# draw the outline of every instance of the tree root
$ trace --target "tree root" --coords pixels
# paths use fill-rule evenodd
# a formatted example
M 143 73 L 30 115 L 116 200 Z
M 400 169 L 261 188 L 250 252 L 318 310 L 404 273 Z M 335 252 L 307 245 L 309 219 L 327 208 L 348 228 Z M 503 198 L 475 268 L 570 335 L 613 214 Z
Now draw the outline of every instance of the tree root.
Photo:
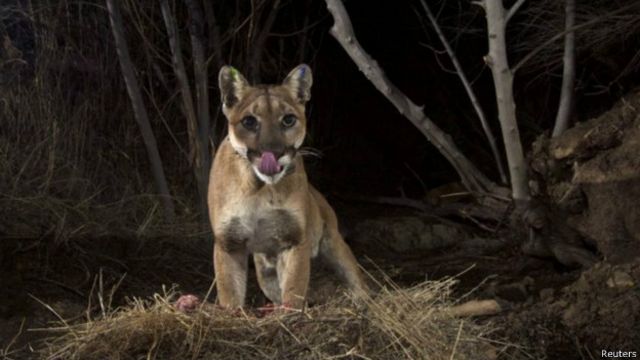
M 479 316 L 494 315 L 503 311 L 505 309 L 495 300 L 472 300 L 462 304 L 454 306 L 449 309 L 450 313 L 455 317 L 470 317 Z

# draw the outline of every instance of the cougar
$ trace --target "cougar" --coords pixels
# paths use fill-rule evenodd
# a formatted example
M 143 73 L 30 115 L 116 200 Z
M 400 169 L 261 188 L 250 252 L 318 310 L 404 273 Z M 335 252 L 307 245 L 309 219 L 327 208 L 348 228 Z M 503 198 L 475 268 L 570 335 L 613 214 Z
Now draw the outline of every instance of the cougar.
M 210 175 L 208 202 L 214 238 L 214 265 L 219 306 L 235 308 L 244 306 L 247 285 L 248 257 L 253 256 L 259 285 L 266 297 L 279 306 L 298 309 L 304 306 L 310 279 L 311 259 L 319 256 L 330 265 L 356 296 L 363 296 L 368 290 L 355 257 L 339 232 L 335 212 L 325 199 L 308 181 L 300 149 L 305 137 L 307 120 L 304 107 L 310 99 L 312 73 L 309 66 L 302 64 L 291 71 L 281 84 L 251 86 L 242 74 L 233 67 L 225 66 L 219 72 L 219 84 L 223 112 L 228 122 L 228 135 L 221 143 L 215 157 Z

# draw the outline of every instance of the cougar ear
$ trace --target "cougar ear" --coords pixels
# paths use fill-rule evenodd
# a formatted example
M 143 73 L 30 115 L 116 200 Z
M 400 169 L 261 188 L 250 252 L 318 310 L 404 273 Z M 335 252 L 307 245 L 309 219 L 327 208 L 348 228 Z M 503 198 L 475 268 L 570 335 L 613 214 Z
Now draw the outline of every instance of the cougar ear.
M 290 72 L 283 82 L 283 86 L 289 89 L 293 97 L 298 101 L 303 104 L 310 100 L 311 95 L 310 91 L 313 81 L 312 76 L 312 72 L 309 66 L 305 64 L 300 64 Z
M 226 114 L 226 110 L 231 108 L 236 104 L 237 104 L 242 97 L 246 89 L 249 85 L 245 78 L 238 70 L 231 66 L 223 66 L 219 73 L 219 87 L 221 95 L 221 99 L 223 106 L 223 110 Z

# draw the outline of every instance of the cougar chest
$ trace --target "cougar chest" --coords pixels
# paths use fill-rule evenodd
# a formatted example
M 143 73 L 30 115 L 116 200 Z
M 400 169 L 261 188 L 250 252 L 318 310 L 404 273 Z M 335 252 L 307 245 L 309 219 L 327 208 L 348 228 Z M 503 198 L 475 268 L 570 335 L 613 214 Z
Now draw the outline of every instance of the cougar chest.
M 231 250 L 245 250 L 250 253 L 263 253 L 269 255 L 275 255 L 283 250 L 299 243 L 302 238 L 302 229 L 298 220 L 290 210 L 275 202 L 271 202 L 261 198 L 252 197 L 237 202 L 226 209 L 223 230 L 222 245 Z

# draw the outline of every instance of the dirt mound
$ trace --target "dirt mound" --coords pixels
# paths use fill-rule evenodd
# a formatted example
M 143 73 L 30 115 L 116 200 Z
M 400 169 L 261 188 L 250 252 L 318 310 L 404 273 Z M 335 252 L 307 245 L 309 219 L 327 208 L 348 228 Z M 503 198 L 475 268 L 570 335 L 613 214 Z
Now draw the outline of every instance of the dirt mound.
M 623 266 L 613 266 L 609 264 L 602 263 L 583 273 L 579 280 L 563 290 L 563 297 L 555 305 L 562 309 L 562 319 L 564 324 L 575 333 L 578 338 L 587 346 L 592 349 L 636 350 L 640 340 L 640 334 L 637 330 L 637 325 L 640 321 L 640 294 L 637 290 L 637 285 L 640 280 L 640 266 L 636 264 L 627 264 Z
M 569 231 L 559 235 L 560 241 L 577 240 L 598 253 L 601 261 L 583 272 L 576 281 L 560 289 L 544 288 L 526 304 L 514 309 L 504 320 L 513 330 L 511 339 L 527 339 L 531 348 L 539 349 L 538 357 L 570 359 L 601 358 L 602 351 L 637 351 L 640 338 L 637 325 L 640 321 L 640 294 L 637 289 L 640 278 L 640 209 L 637 205 L 640 193 L 640 90 L 636 90 L 623 98 L 610 110 L 598 117 L 577 125 L 558 137 L 552 139 L 542 136 L 533 145 L 531 157 L 535 195 L 553 207 L 554 220 L 568 226 Z
M 640 90 L 637 90 L 619 101 L 612 109 L 599 117 L 577 125 L 560 136 L 550 140 L 543 136 L 533 145 L 532 168 L 538 176 L 538 196 L 547 197 L 567 214 L 567 223 L 581 234 L 584 239 L 594 244 L 607 261 L 614 263 L 624 263 L 640 256 L 640 208 L 636 205 L 640 195 L 640 114 Z
M 636 264 L 616 265 L 600 263 L 583 273 L 577 281 L 555 293 L 552 289 L 543 289 L 540 293 L 539 301 L 532 305 L 517 309 L 507 316 L 505 320 L 513 331 L 511 339 L 528 339 L 530 347 L 540 351 L 539 357 L 545 356 L 550 359 L 561 359 L 599 358 L 602 350 L 638 351 L 637 347 L 640 342 L 640 334 L 637 330 L 637 325 L 640 321 L 640 294 L 637 290 L 640 279 L 640 266 Z

